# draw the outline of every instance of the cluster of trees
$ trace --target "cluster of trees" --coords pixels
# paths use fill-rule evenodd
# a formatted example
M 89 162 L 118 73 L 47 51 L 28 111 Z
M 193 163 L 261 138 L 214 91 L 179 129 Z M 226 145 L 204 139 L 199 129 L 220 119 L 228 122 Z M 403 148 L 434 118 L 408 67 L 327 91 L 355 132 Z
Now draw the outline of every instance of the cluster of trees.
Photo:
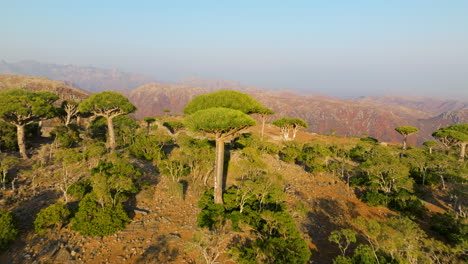
M 408 147 L 407 138 L 417 132 L 417 128 L 406 126 L 395 128 L 403 137 L 403 147 L 381 146 L 376 139 L 364 138 L 357 142 L 332 144 L 318 140 L 304 143 L 295 140 L 298 130 L 309 127 L 305 121 L 297 118 L 281 118 L 271 123 L 279 128 L 283 141 L 273 143 L 264 138 L 265 123 L 275 113 L 246 94 L 235 91 L 220 91 L 195 97 L 184 109 L 185 119 L 167 116 L 144 118 L 142 126 L 128 115 L 137 109 L 123 96 L 114 92 L 97 93 L 80 103 L 64 101 L 58 108 L 54 102 L 59 98 L 54 94 L 13 89 L 0 93 L 0 118 L 6 123 L 1 123 L 0 151 L 7 152 L 18 150 L 22 159 L 28 159 L 25 140 L 38 129 L 37 122 L 59 116 L 63 124 L 55 127 L 51 133 L 54 144 L 39 147 L 33 161 L 35 170 L 45 169 L 54 164 L 60 165 L 53 172 L 54 186 L 62 198 L 39 212 L 34 223 L 36 232 L 67 226 L 83 235 L 106 236 L 123 229 L 132 220 L 125 209 L 126 200 L 148 184 L 141 170 L 134 165 L 136 160 L 152 164 L 155 172 L 167 178 L 169 191 L 183 200 L 188 185 L 203 189 L 199 204 L 201 211 L 198 220 L 199 227 L 210 230 L 212 235 L 226 228 L 247 234 L 235 243 L 229 243 L 225 251 L 242 263 L 306 263 L 310 257 L 310 252 L 285 204 L 284 181 L 263 160 L 264 155 L 271 155 L 285 162 L 298 164 L 311 173 L 327 173 L 340 178 L 356 191 L 359 198 L 372 206 L 385 206 L 407 217 L 366 224 L 358 219 L 348 228 L 333 232 L 329 240 L 336 243 L 342 254 L 335 263 L 398 263 L 437 262 L 436 259 L 449 259 L 448 254 L 460 258 L 462 245 L 466 242 L 466 205 L 464 201 L 467 169 L 464 159 L 468 133 L 468 124 L 455 125 L 439 129 L 432 134 L 437 141 L 426 141 L 423 148 Z M 450 198 L 450 213 L 433 215 L 426 210 L 421 201 L 429 193 L 441 192 Z M 0 212 L 0 246 L 6 246 L 18 234 L 12 213 Z M 14 154 L 0 153 L 0 169 L 3 189 L 10 181 L 13 190 L 18 173 L 9 178 L 9 171 L 21 162 Z M 199 243 L 198 247 L 204 254 L 205 260 L 216 261 L 220 254 L 208 254 L 210 243 Z M 427 222 L 440 240 L 429 239 L 424 231 L 417 226 Z M 253 114 L 261 120 L 261 133 L 244 133 L 245 129 L 256 124 Z M 226 162 L 232 175 L 236 175 L 235 186 L 226 189 Z M 89 118 L 89 125 L 85 128 L 72 121 L 80 118 Z M 227 158 L 233 150 L 240 157 L 235 165 Z M 403 243 L 390 245 L 390 241 L 406 238 Z M 204 138 L 196 137 L 192 132 L 204 134 Z M 440 241 L 452 244 L 443 248 Z M 356 241 L 366 241 L 357 247 Z

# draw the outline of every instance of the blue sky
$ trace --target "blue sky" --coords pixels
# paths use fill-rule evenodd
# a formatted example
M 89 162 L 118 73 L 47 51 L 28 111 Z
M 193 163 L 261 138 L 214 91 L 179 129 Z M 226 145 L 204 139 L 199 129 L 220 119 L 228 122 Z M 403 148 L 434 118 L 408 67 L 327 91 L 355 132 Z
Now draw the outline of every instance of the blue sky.
M 0 0 L 0 59 L 12 62 L 31 59 L 45 62 L 109 67 L 146 74 L 160 80 L 168 81 L 190 76 L 241 81 L 258 87 L 270 89 L 290 89 L 307 92 L 346 96 L 407 93 L 433 95 L 468 96 L 468 1 L 395 0 L 341 1 L 259 1 L 176 1 L 46 1 Z

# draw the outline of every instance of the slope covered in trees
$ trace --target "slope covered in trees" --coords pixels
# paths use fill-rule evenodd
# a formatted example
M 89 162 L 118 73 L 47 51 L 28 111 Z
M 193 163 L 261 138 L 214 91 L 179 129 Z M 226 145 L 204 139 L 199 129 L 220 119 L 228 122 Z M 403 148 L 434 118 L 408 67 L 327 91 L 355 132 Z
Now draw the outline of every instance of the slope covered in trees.
M 468 174 L 467 161 L 458 158 L 466 136 L 466 125 L 447 127 L 434 135 L 442 144 L 447 136 L 457 138 L 457 143 L 442 145 L 426 144 L 431 147 L 416 147 L 410 142 L 404 150 L 400 145 L 379 144 L 378 139 L 311 134 L 298 129 L 294 140 L 282 140 L 280 128 L 267 124 L 262 138 L 262 126 L 254 123 L 247 113 L 254 114 L 257 107 L 232 109 L 236 104 L 214 105 L 194 100 L 193 102 L 208 108 L 196 107 L 185 116 L 160 115 L 139 122 L 127 115 L 127 111 L 113 118 L 114 144 L 106 145 L 112 135 L 105 117 L 92 118 L 87 126 L 75 122 L 57 127 L 51 138 L 31 137 L 30 159 L 17 163 L 18 152 L 12 147 L 3 151 L 1 164 L 5 183 L 0 190 L 0 245 L 3 249 L 0 258 L 1 263 L 103 263 L 213 263 L 217 262 L 238 263 L 417 263 L 463 263 L 466 259 L 467 216 L 466 182 Z M 213 180 L 220 172 L 223 177 L 222 204 L 215 201 Z M 217 142 L 207 134 L 229 133 L 230 144 L 222 144 L 226 151 L 217 151 Z M 116 98 L 128 103 L 122 95 L 101 93 L 101 104 L 111 103 Z M 247 96 L 237 92 L 220 103 Z M 78 108 L 88 111 L 92 97 Z M 303 128 L 308 124 L 299 119 Z

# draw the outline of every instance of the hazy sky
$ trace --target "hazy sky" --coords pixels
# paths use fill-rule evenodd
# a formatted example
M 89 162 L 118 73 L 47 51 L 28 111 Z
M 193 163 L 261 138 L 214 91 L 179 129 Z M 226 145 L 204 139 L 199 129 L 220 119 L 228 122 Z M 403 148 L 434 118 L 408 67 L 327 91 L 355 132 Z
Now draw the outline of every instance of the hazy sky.
M 160 80 L 168 81 L 190 76 L 241 81 L 261 88 L 288 89 L 337 95 L 391 94 L 407 92 L 413 93 L 460 95 L 468 97 L 468 0 L 371 0 L 273 1 L 240 0 L 192 1 L 120 1 L 114 0 L 46 1 L 0 0 L 0 58 L 9 62 L 32 59 L 43 62 L 117 68 L 122 70 L 144 73 Z

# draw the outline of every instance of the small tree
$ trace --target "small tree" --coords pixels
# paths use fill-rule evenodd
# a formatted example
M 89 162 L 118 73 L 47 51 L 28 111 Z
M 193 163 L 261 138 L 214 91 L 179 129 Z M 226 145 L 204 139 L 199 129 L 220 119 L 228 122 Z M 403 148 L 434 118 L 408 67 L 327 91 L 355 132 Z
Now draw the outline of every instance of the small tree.
M 343 229 L 339 230 L 334 230 L 329 237 L 329 241 L 338 244 L 338 246 L 344 258 L 346 251 L 351 244 L 356 242 L 356 233 L 350 229 Z
M 78 105 L 80 105 L 76 102 L 75 101 L 67 100 L 68 101 L 63 101 L 61 107 L 65 113 L 64 121 L 64 125 L 67 126 L 70 124 L 72 119 L 77 117 L 79 112 Z
M 5 153 L 1 153 L 0 156 L 0 167 L 2 174 L 2 188 L 4 189 L 6 188 L 5 183 L 6 185 L 6 180 L 8 172 L 12 167 L 19 163 L 19 159 L 13 156 L 9 155 Z
M 0 92 L 0 117 L 7 122 L 16 126 L 17 130 L 17 137 L 20 154 L 23 159 L 27 159 L 24 127 L 29 124 L 53 117 L 55 113 L 52 103 L 59 98 L 57 95 L 49 92 L 31 92 L 19 89 L 12 89 Z
M 460 160 L 463 161 L 465 156 L 466 145 L 468 142 L 468 123 L 460 124 L 454 125 L 439 129 L 431 135 L 441 142 L 444 146 L 449 147 L 456 145 L 460 145 Z
M 36 232 L 40 233 L 53 226 L 54 226 L 60 229 L 67 220 L 70 215 L 70 210 L 64 205 L 60 203 L 55 203 L 43 209 L 38 213 L 34 222 L 34 227 Z
M 431 140 L 427 141 L 426 141 L 422 144 L 427 147 L 428 147 L 430 155 L 431 153 L 432 155 L 432 151 L 433 147 L 437 146 L 438 145 L 437 141 Z
M 262 123 L 261 136 L 262 140 L 264 136 L 264 130 L 266 121 L 271 117 L 271 115 L 275 114 L 276 113 L 272 110 L 267 108 L 262 108 L 258 110 L 257 109 L 257 113 L 260 117 Z
M 114 151 L 116 146 L 115 141 L 115 134 L 114 130 L 113 119 L 118 116 L 127 114 L 132 113 L 136 111 L 136 107 L 124 96 L 119 93 L 110 91 L 106 91 L 100 93 L 94 94 L 80 104 L 79 107 L 80 112 L 89 112 L 96 116 L 101 116 L 107 119 L 107 123 L 109 139 L 109 146 L 112 152 Z
M 168 121 L 163 123 L 164 128 L 165 127 L 174 135 L 179 131 L 184 128 L 184 126 L 183 122 L 178 121 L 174 120 L 172 121 Z
M 144 120 L 146 123 L 147 136 L 148 134 L 149 136 L 151 125 L 151 124 L 155 122 L 157 120 L 153 117 L 145 117 Z
M 418 128 L 410 126 L 400 126 L 394 129 L 396 131 L 403 136 L 403 150 L 406 150 L 407 148 L 407 137 L 412 134 L 416 133 L 420 130 Z
M 201 110 L 185 118 L 185 122 L 190 130 L 206 133 L 213 136 L 216 142 L 215 178 L 214 189 L 215 187 L 214 195 L 215 203 L 219 204 L 223 204 L 222 196 L 223 188 L 222 184 L 223 180 L 224 160 L 224 143 L 231 140 L 234 134 L 250 126 L 255 125 L 255 120 L 238 110 L 223 108 L 210 108 L 205 110 Z
M 3 248 L 7 245 L 12 241 L 15 240 L 18 233 L 18 230 L 15 223 L 14 215 L 10 212 L 4 211 L 0 211 L 0 249 Z
M 308 128 L 308 124 L 304 120 L 297 118 L 289 118 L 285 117 L 287 118 L 282 118 L 275 121 L 272 124 L 280 128 L 284 139 L 289 141 L 289 135 L 292 130 L 293 133 L 292 139 L 295 139 L 297 131 L 303 128 Z

